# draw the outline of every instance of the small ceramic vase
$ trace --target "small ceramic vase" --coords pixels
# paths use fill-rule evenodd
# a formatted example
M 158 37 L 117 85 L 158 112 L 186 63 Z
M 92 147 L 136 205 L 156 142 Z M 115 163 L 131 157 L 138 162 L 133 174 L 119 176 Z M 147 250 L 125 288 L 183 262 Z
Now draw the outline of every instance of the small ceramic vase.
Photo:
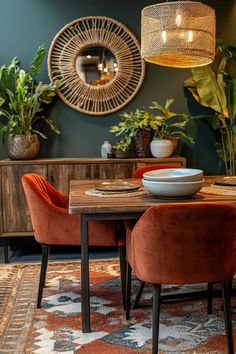
M 109 141 L 105 141 L 102 145 L 101 148 L 101 157 L 103 158 L 107 158 L 109 153 L 110 155 L 112 152 L 112 146 Z

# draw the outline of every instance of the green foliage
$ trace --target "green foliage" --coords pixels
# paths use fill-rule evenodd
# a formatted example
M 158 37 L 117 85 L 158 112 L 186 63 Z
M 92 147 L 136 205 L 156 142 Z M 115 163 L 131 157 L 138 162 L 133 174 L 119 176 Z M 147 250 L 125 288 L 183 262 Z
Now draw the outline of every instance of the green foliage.
M 212 64 L 202 67 L 192 68 L 192 77 L 185 81 L 184 85 L 192 94 L 195 99 L 202 105 L 212 109 L 213 113 L 205 115 L 197 116 L 195 118 L 206 119 L 215 131 L 216 129 L 219 133 L 219 140 L 216 145 L 216 150 L 219 156 L 224 162 L 227 175 L 235 175 L 236 143 L 236 48 L 219 39 L 217 42 L 217 47 L 215 59 Z
M 159 102 L 153 101 L 151 106 L 149 108 L 154 111 L 156 111 L 158 115 L 155 115 L 155 119 L 159 122 L 158 127 L 155 133 L 155 137 L 162 139 L 167 139 L 171 137 L 179 137 L 187 140 L 192 143 L 194 143 L 194 139 L 185 133 L 186 125 L 188 123 L 189 117 L 187 114 L 179 114 L 171 111 L 170 106 L 174 103 L 175 99 L 167 99 L 163 107 Z
M 29 73 L 22 69 L 21 70 L 19 61 L 15 56 L 9 66 L 4 65 L 0 67 L 0 115 L 4 117 L 5 121 L 1 123 L 0 133 L 2 134 L 3 140 L 5 143 L 6 136 L 9 135 L 38 133 L 43 138 L 47 138 L 42 132 L 36 129 L 37 123 L 40 122 L 44 123 L 53 131 L 58 134 L 60 133 L 54 122 L 45 115 L 45 106 L 51 104 L 56 93 L 55 90 L 59 85 L 59 83 L 53 84 L 52 83 L 48 84 L 41 82 L 36 82 L 35 77 L 41 72 L 41 65 L 46 52 L 45 46 L 41 45 L 38 49 L 34 59 L 31 63 Z
M 134 112 L 130 112 L 130 113 L 125 112 L 120 115 L 121 117 L 121 122 L 118 123 L 118 125 L 112 126 L 109 131 L 113 133 L 117 136 L 123 135 L 124 136 L 133 138 L 136 134 L 138 130 L 149 130 L 147 131 L 159 129 L 157 128 L 160 123 L 151 112 L 146 111 L 138 109 L 137 108 Z
M 185 133 L 186 125 L 188 121 L 189 117 L 187 114 L 181 114 L 175 113 L 170 110 L 170 106 L 174 103 L 174 99 L 167 99 L 163 107 L 158 101 L 153 101 L 151 106 L 149 106 L 146 110 L 142 109 L 137 109 L 133 112 L 129 113 L 125 112 L 121 114 L 121 120 L 117 125 L 110 127 L 110 132 L 114 133 L 116 136 L 120 136 L 126 139 L 129 138 L 131 142 L 134 137 L 139 130 L 145 130 L 152 131 L 156 137 L 161 138 L 180 137 L 189 141 L 192 143 L 194 142 L 192 138 Z
M 126 137 L 124 138 L 120 138 L 117 143 L 112 146 L 113 149 L 116 150 L 127 151 L 131 150 L 132 146 L 132 141 L 131 137 Z

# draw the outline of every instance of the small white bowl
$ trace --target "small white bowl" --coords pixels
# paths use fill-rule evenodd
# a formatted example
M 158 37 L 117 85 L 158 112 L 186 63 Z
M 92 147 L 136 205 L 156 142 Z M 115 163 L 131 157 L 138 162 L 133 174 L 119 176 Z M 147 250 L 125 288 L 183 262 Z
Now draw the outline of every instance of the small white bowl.
M 152 194 L 156 196 L 170 198 L 172 198 L 189 197 L 195 194 L 202 188 L 204 180 L 203 179 L 198 181 L 193 181 L 185 182 L 187 181 L 179 182 L 175 182 L 155 181 L 151 181 L 144 179 L 141 181 L 143 182 L 143 186 Z
M 181 181 L 198 181 L 203 179 L 203 171 L 199 169 L 181 168 L 175 168 L 171 169 L 164 169 L 154 170 L 146 172 L 142 175 L 145 180 L 156 181 L 164 181 L 168 182 Z

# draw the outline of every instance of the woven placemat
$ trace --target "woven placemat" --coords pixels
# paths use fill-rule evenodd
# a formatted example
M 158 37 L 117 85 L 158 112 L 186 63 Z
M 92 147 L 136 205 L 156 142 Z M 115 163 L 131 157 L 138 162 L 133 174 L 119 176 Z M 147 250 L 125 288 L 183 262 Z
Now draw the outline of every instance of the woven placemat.
M 200 191 L 202 193 L 210 194 L 227 195 L 236 196 L 236 187 L 230 186 L 223 186 L 211 184 L 210 186 L 206 187 L 202 187 Z
M 130 192 L 124 191 L 126 192 L 111 192 L 99 191 L 95 189 L 94 188 L 85 192 L 86 195 L 94 196 L 99 197 L 108 197 L 112 198 L 127 197 L 133 197 L 138 196 L 147 195 L 151 194 L 144 188 L 142 187 L 135 191 Z

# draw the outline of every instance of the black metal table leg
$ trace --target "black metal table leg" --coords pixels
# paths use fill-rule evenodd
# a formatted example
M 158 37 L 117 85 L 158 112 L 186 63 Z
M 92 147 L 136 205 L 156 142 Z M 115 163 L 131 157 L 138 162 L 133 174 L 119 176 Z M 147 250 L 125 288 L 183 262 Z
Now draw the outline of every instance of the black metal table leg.
M 88 219 L 86 215 L 85 214 L 81 214 L 81 291 L 82 313 L 82 332 L 85 333 L 89 333 L 90 331 L 90 299 L 89 278 L 89 264 L 88 241 Z

